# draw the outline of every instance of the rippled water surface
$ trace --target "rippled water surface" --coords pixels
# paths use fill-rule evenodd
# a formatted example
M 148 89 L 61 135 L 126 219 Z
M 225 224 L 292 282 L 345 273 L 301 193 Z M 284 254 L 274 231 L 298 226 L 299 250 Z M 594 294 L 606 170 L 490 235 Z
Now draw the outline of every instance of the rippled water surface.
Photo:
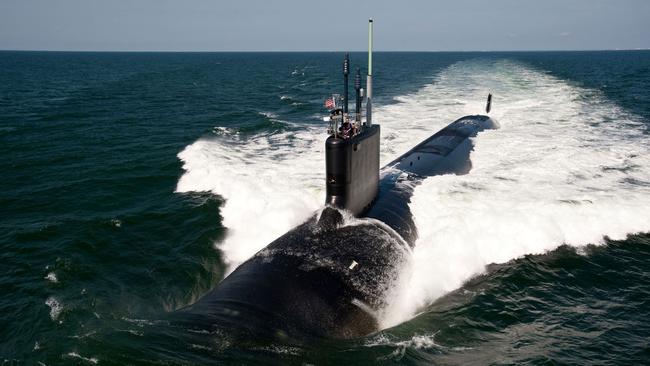
M 25 364 L 395 364 L 650 364 L 650 157 L 650 51 L 616 52 L 456 53 L 380 53 L 376 54 L 374 119 L 382 125 L 382 165 L 462 115 L 481 113 L 487 92 L 494 94 L 493 115 L 502 129 L 481 133 L 475 140 L 470 175 L 432 177 L 416 189 L 411 205 L 420 236 L 381 320 L 384 331 L 353 341 L 270 342 L 252 337 L 245 345 L 230 338 L 228 333 L 197 331 L 169 322 L 169 313 L 200 298 L 241 262 L 320 208 L 324 199 L 322 102 L 328 94 L 340 91 L 340 53 L 68 53 L 0 52 L 0 292 L 0 356 L 4 363 Z M 365 54 L 351 54 L 353 66 L 363 66 Z

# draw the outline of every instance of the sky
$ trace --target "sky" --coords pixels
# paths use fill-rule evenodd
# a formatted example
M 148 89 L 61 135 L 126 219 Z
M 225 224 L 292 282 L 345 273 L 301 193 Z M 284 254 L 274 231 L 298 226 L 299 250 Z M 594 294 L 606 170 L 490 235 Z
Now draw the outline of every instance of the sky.
M 646 49 L 650 48 L 650 0 L 374 0 L 320 0 L 230 0 L 0 0 L 0 50 L 135 51 L 360 51 L 366 48 L 367 18 L 375 19 L 375 49 L 379 51 L 469 51 Z

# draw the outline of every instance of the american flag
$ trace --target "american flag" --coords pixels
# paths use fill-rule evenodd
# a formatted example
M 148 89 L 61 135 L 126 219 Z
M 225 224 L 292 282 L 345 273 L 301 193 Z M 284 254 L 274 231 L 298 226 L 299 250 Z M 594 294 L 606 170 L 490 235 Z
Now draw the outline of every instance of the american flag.
M 335 107 L 335 101 L 333 97 L 326 99 L 324 104 L 325 108 L 330 109 L 334 109 Z

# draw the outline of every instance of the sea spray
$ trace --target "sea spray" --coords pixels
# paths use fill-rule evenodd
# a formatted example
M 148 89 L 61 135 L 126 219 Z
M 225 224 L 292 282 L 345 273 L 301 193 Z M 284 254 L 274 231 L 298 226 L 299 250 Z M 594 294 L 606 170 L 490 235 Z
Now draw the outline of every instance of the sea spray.
M 492 89 L 499 100 L 494 113 L 502 126 L 500 130 L 482 132 L 476 140 L 472 156 L 473 168 L 469 175 L 432 177 L 416 188 L 410 206 L 420 234 L 409 265 L 404 271 L 399 289 L 384 318 L 384 326 L 395 325 L 410 318 L 420 309 L 442 295 L 458 288 L 467 280 L 483 271 L 489 263 L 503 263 L 527 254 L 540 254 L 566 244 L 577 246 L 602 243 L 604 236 L 621 240 L 628 234 L 650 229 L 650 141 L 638 119 L 588 90 L 575 87 L 557 79 L 509 62 L 499 62 L 489 66 L 469 62 L 458 64 L 442 73 L 436 86 L 427 88 L 437 103 L 458 108 L 455 100 L 467 101 L 466 106 L 479 97 L 478 92 L 468 92 L 461 84 L 473 85 L 475 90 Z M 451 100 L 445 101 L 444 95 L 450 95 L 452 90 L 458 91 Z

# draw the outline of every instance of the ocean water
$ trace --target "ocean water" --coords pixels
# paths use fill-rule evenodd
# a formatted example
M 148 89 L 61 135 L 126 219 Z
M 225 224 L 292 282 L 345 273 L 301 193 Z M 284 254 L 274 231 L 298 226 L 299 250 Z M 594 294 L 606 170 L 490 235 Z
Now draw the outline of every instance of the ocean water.
M 470 175 L 433 177 L 416 189 L 411 205 L 420 236 L 380 321 L 384 330 L 361 339 L 290 344 L 253 338 L 244 345 L 223 332 L 197 332 L 168 321 L 170 313 L 201 298 L 242 261 L 323 206 L 324 97 L 341 90 L 340 53 L 72 53 L 0 52 L 0 359 L 3 364 L 32 365 L 329 364 L 534 364 L 650 364 L 650 51 L 611 52 L 457 53 L 380 53 L 376 54 L 374 119 L 382 125 L 382 165 L 462 115 L 481 113 L 488 91 L 494 95 L 492 116 L 500 122 L 502 129 L 481 133 L 475 140 Z M 364 68 L 365 54 L 351 53 L 352 65 Z

